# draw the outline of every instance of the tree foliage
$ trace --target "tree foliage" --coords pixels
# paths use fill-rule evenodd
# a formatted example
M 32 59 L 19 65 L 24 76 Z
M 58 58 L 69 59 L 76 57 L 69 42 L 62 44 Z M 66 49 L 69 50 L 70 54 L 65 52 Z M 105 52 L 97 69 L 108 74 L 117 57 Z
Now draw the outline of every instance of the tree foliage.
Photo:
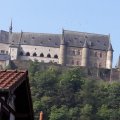
M 35 62 L 31 62 L 31 64 L 29 70 L 30 80 L 32 95 L 34 111 L 35 116 L 35 120 L 38 120 L 40 110 L 41 111 L 43 111 L 45 120 L 119 120 L 120 116 L 120 83 L 116 82 L 110 82 L 112 83 L 101 81 L 103 80 L 98 80 L 85 75 L 85 74 L 81 68 L 77 68 L 63 69 L 57 66 L 52 65 L 48 67 L 46 68 L 48 69 L 40 69 L 39 64 L 36 60 Z

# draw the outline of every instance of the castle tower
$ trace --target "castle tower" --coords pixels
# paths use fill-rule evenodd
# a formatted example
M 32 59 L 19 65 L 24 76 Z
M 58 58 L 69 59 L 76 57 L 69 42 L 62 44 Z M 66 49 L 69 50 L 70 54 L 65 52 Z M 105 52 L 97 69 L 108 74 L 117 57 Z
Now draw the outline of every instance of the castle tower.
M 85 40 L 82 51 L 82 57 L 81 66 L 82 66 L 86 67 L 88 64 L 88 47 L 87 40 Z
M 12 21 L 11 19 L 11 24 L 9 28 L 9 33 L 12 34 L 12 27 L 13 29 L 12 25 Z
M 109 44 L 107 54 L 106 63 L 106 67 L 107 69 L 111 69 L 112 68 L 112 64 L 113 54 L 113 50 L 110 40 L 110 36 L 109 39 Z
M 115 67 L 115 68 L 120 69 L 120 54 L 118 60 L 118 61 Z
M 62 37 L 60 45 L 60 51 L 59 64 L 64 65 L 66 64 L 66 44 L 64 38 L 64 31 L 63 29 Z

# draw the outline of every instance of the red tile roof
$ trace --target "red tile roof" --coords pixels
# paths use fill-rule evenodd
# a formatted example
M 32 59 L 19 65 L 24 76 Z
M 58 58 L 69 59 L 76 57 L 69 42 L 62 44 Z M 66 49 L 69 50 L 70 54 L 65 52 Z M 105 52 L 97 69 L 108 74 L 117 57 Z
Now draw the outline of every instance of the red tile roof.
M 27 71 L 23 71 L 11 70 L 7 70 L 3 71 L 0 71 L 0 91 L 1 89 L 4 90 L 8 90 L 16 88 L 25 80 L 27 75 Z

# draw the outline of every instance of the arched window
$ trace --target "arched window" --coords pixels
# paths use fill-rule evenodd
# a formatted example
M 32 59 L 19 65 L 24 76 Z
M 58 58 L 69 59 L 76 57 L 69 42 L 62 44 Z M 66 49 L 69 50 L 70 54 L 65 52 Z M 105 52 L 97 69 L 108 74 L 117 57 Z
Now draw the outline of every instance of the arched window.
M 23 52 L 22 51 L 18 54 L 21 56 L 23 56 Z
M 26 56 L 30 56 L 30 53 L 28 52 L 27 51 Z
M 46 56 L 49 58 L 51 58 L 51 55 L 49 54 Z
M 33 56 L 37 56 L 36 51 L 34 54 L 33 52 Z
M 100 53 L 100 57 L 102 57 L 102 53 Z
M 44 54 L 42 53 L 41 52 L 40 57 L 44 57 Z
M 54 58 L 58 58 L 58 55 L 54 55 Z

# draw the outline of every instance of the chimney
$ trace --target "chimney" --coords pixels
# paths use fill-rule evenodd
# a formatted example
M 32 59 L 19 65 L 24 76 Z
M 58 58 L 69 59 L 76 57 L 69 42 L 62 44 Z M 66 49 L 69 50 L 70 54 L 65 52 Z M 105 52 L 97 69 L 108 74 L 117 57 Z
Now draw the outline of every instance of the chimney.
M 41 110 L 40 115 L 40 116 L 39 120 L 43 120 L 43 112 Z

